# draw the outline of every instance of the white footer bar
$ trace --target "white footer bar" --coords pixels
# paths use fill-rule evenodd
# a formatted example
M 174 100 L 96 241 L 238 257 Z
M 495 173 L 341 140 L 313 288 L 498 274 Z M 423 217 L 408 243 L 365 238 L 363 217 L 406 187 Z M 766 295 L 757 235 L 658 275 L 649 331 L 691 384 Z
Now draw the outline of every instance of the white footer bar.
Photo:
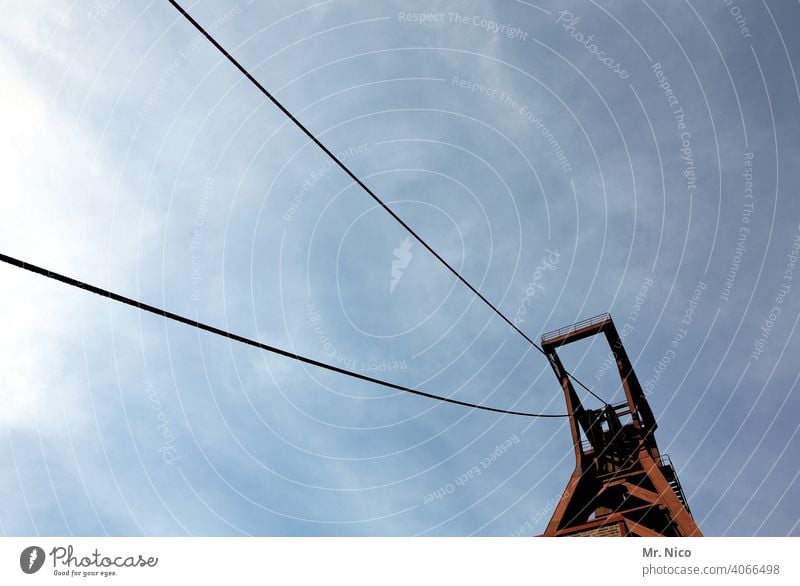
M 659 584 L 800 584 L 800 538 L 716 538 L 676 539 L 600 538 L 45 538 L 0 538 L 0 584 L 107 584 L 117 586 L 132 584 L 277 584 L 284 585 L 333 584 L 362 585 L 459 584 L 536 584 L 543 580 L 564 581 L 586 580 L 594 583 Z

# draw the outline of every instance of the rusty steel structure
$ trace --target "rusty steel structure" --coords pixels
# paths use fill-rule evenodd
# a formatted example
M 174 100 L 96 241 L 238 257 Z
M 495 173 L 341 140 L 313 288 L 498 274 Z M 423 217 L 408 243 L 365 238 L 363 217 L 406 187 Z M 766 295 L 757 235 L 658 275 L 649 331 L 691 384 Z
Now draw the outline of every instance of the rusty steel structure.
M 654 435 L 657 424 L 610 315 L 603 314 L 542 336 L 542 345 L 565 394 L 576 460 L 576 466 L 543 536 L 703 536 L 693 518 L 675 470 L 669 458 L 659 452 Z M 584 407 L 557 353 L 559 347 L 600 334 L 604 334 L 616 361 L 626 401 L 592 410 Z

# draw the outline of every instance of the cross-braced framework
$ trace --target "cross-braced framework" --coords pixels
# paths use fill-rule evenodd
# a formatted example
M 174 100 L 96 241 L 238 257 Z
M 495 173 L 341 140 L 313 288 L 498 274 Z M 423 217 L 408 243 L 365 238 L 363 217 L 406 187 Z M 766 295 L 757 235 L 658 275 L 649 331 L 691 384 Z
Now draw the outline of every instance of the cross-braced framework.
M 542 336 L 542 345 L 565 394 L 576 458 L 576 467 L 543 536 L 703 536 L 692 516 L 676 473 L 669 458 L 659 452 L 654 435 L 657 424 L 610 315 L 604 314 Z M 584 408 L 557 353 L 558 347 L 604 333 L 616 362 L 626 400 L 617 404 L 607 404 L 598 410 Z

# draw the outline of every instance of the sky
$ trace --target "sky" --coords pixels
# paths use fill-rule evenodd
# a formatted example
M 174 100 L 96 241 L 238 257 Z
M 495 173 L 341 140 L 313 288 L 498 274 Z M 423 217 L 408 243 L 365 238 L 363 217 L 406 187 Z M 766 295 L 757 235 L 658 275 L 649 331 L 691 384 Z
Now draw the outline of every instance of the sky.
M 798 84 L 800 4 L 789 2 L 426 2 L 187 0 L 184 7 L 434 249 L 530 337 L 610 311 L 659 423 L 656 439 L 676 468 L 696 521 L 706 536 L 800 536 L 799 370 L 800 274 L 800 91 Z M 7 3 L 0 27 L 0 169 L 7 184 L 0 199 L 0 252 L 335 366 L 461 400 L 514 410 L 564 414 L 564 397 L 546 360 L 487 307 L 340 170 L 165 0 Z M 536 535 L 543 531 L 575 465 L 568 422 L 483 412 L 412 396 L 308 366 L 153 316 L 15 268 L 1 265 L 0 532 L 4 535 L 456 535 Z M 607 401 L 620 401 L 621 390 L 602 340 L 587 340 L 561 351 L 565 366 Z

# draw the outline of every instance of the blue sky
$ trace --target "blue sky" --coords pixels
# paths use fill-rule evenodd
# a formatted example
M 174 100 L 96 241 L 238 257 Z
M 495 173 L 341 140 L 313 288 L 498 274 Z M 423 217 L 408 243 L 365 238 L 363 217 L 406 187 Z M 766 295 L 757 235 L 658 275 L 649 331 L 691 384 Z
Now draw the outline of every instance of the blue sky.
M 799 535 L 798 355 L 800 218 L 797 123 L 800 6 L 792 3 L 514 2 L 241 2 L 214 0 L 184 6 L 408 223 L 531 336 L 610 310 L 660 423 L 657 440 L 676 466 L 699 527 L 708 535 Z M 0 26 L 3 197 L 0 236 L 2 252 L 335 365 L 464 400 L 529 411 L 564 412 L 563 397 L 546 361 L 461 285 L 393 220 L 336 168 L 166 2 L 49 2 L 16 4 Z M 502 416 L 429 401 L 306 367 L 2 266 L 1 349 L 4 407 L 0 416 L 0 531 L 7 535 L 528 535 L 541 533 L 574 465 L 567 422 Z M 620 396 L 601 345 L 588 342 L 564 351 L 565 365 L 607 400 Z

